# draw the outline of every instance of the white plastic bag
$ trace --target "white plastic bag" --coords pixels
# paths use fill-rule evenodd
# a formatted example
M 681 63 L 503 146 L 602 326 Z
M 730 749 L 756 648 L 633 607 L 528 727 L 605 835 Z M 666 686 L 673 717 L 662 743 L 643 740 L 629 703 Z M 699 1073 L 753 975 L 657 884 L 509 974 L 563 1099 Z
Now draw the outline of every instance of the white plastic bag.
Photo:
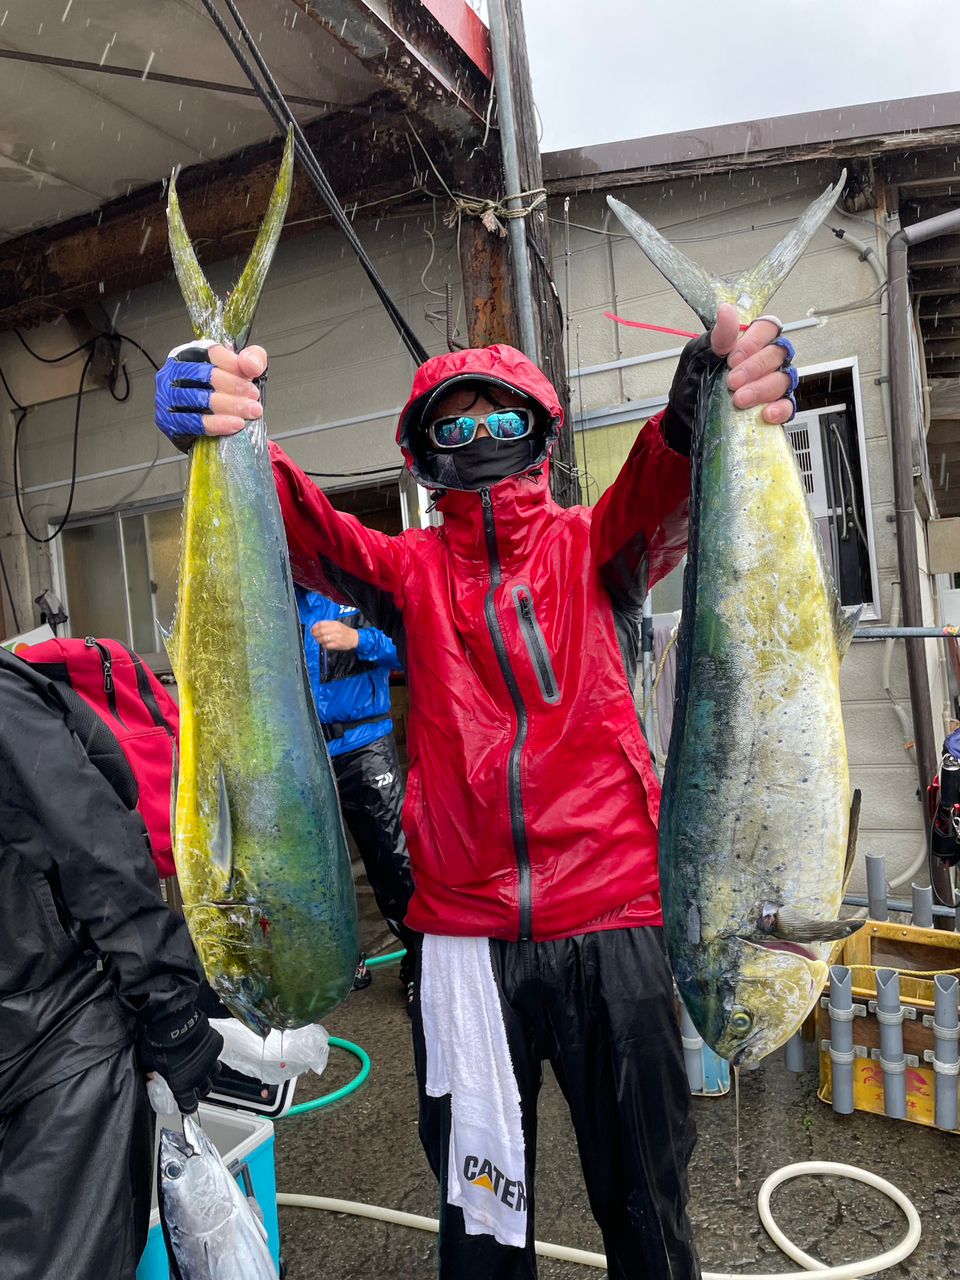
M 268 1084 L 278 1084 L 298 1076 L 309 1070 L 321 1075 L 327 1064 L 329 1052 L 328 1034 L 322 1026 L 314 1025 L 282 1032 L 273 1029 L 265 1041 L 235 1018 L 211 1020 L 210 1025 L 223 1036 L 224 1046 L 219 1057 L 226 1066 Z

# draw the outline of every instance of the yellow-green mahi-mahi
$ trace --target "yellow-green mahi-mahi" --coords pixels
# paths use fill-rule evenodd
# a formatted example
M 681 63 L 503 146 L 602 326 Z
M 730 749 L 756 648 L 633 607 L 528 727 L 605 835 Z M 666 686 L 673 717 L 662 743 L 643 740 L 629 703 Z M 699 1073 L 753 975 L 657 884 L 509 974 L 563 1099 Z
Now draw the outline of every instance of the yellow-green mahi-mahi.
M 855 624 L 844 614 L 827 570 L 793 451 L 782 428 L 764 422 L 761 409 L 737 410 L 726 386 L 724 363 L 704 385 L 693 439 L 691 515 L 678 653 L 677 698 L 660 817 L 660 868 L 666 941 L 677 986 L 701 1036 L 718 1054 L 736 1063 L 756 1062 L 794 1034 L 817 1000 L 827 977 L 828 941 L 850 934 L 860 923 L 838 920 L 845 874 L 854 847 L 859 795 L 851 796 L 839 690 L 839 665 Z M 765 260 L 736 279 L 715 279 L 687 259 L 626 206 L 610 198 L 609 204 L 644 252 L 710 328 L 720 302 L 734 303 L 744 323 L 757 319 L 831 208 L 843 185 L 823 194 Z
M 178 682 L 180 703 L 180 752 L 175 807 L 175 856 L 187 921 L 209 981 L 234 1014 L 259 1033 L 315 1023 L 340 1002 L 350 987 L 358 952 L 356 901 L 333 773 L 307 685 L 287 550 L 262 418 L 230 438 L 199 438 L 190 450 L 181 544 L 177 611 L 168 647 Z M 199 266 L 182 220 L 174 182 L 169 189 L 168 220 L 174 266 L 197 335 L 240 349 L 248 337 L 256 304 L 280 233 L 291 184 L 293 155 L 290 138 L 266 217 L 246 268 L 225 305 L 214 295 Z

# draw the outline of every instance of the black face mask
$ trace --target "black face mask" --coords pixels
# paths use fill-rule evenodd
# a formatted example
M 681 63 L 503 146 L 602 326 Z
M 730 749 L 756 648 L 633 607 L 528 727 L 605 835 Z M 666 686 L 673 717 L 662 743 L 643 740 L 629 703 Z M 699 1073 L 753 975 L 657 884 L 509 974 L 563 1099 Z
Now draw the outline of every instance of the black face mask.
M 453 465 L 460 487 L 465 490 L 475 490 L 489 486 L 507 477 L 524 471 L 543 446 L 542 438 L 535 433 L 518 440 L 503 441 L 490 437 L 477 437 L 470 444 L 449 452 L 448 456 Z

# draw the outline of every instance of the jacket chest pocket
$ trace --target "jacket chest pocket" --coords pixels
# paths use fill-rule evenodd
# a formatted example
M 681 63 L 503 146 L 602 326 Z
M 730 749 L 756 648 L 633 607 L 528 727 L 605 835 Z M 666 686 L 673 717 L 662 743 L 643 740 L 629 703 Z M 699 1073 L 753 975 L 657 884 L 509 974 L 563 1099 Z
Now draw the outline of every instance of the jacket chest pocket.
M 536 676 L 541 695 L 546 703 L 553 704 L 559 700 L 560 693 L 550 653 L 537 617 L 533 593 L 527 585 L 519 584 L 512 588 L 511 594 L 519 625 L 519 629 Z

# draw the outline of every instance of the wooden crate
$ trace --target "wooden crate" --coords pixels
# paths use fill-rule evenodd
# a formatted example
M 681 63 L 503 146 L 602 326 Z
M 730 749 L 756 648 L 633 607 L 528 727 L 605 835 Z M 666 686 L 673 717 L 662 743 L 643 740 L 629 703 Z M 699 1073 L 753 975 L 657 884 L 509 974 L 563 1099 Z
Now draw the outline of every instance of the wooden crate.
M 900 997 L 903 1008 L 916 1010 L 902 1021 L 904 1052 L 907 1057 L 907 1120 L 934 1126 L 935 1074 L 932 1065 L 924 1060 L 925 1051 L 934 1049 L 933 1027 L 924 1025 L 923 1017 L 934 1013 L 934 976 L 939 972 L 960 973 L 960 933 L 868 920 L 861 930 L 835 947 L 829 963 L 847 965 L 851 970 L 853 1003 L 866 1011 L 853 1019 L 853 1041 L 858 1054 L 854 1064 L 854 1108 L 885 1116 L 882 1071 L 876 1057 L 880 1046 L 879 1023 L 867 1006 L 876 999 L 876 967 L 896 969 L 900 975 Z M 832 1065 L 829 1052 L 819 1048 L 820 1077 L 819 1098 L 828 1104 L 832 1099 Z M 815 1013 L 817 1047 L 830 1039 L 831 1029 L 827 1004 L 829 982 Z

